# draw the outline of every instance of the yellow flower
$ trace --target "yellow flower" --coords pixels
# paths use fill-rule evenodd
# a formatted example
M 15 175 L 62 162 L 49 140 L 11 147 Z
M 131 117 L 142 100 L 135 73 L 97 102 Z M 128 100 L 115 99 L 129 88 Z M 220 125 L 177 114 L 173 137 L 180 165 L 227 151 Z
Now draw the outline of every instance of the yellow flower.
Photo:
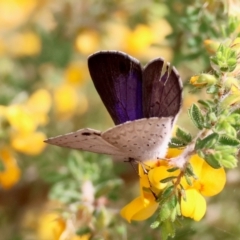
M 8 30 L 10 29 L 18 26 L 25 22 L 36 7 L 38 2 L 37 0 L 0 0 L 0 29 L 3 30 Z
M 216 41 L 209 39 L 208 39 L 204 41 L 204 44 L 207 51 L 211 54 L 215 54 L 217 50 L 220 45 L 220 43 Z
M 133 29 L 126 27 L 127 24 L 121 20 L 125 18 L 120 18 L 116 21 L 107 23 L 106 30 L 107 28 L 107 35 L 103 41 L 107 49 L 110 44 L 113 48 L 121 50 L 139 58 L 143 58 L 147 59 L 154 58 L 158 57 L 160 55 L 166 60 L 170 61 L 172 57 L 172 49 L 168 46 L 166 41 L 166 45 L 164 41 L 165 37 L 170 34 L 172 30 L 168 22 L 163 18 L 153 22 L 149 25 L 144 24 L 140 24 L 136 25 Z M 160 41 L 162 46 L 158 46 Z M 163 26 L 160 29 L 159 26 Z
M 186 201 L 183 199 L 181 199 L 181 212 L 183 216 L 192 218 L 193 219 L 196 221 L 200 221 L 205 214 L 206 210 L 206 201 L 202 195 L 195 189 L 193 189 L 195 188 L 184 191 L 186 192 Z
M 54 93 L 55 109 L 58 117 L 62 119 L 67 119 L 69 118 L 76 112 L 78 104 L 78 96 L 77 92 L 75 88 L 69 84 L 63 84 L 56 89 Z
M 77 50 L 81 53 L 86 54 L 90 54 L 98 49 L 100 38 L 99 40 L 99 36 L 97 32 L 93 30 L 86 30 L 78 34 L 77 39 L 76 37 L 75 43 Z
M 41 42 L 39 37 L 36 33 L 28 31 L 28 32 L 17 33 L 11 36 L 8 40 L 7 45 L 7 49 L 9 53 L 16 57 L 25 56 L 31 56 L 39 54 L 41 50 Z
M 131 220 L 140 221 L 142 221 L 152 216 L 157 209 L 158 207 L 158 203 L 156 202 L 154 197 L 152 193 L 148 193 L 141 191 L 142 193 L 142 195 L 138 197 L 131 202 L 122 209 L 120 215 L 124 218 L 129 222 L 131 222 Z
M 134 55 L 147 49 L 153 42 L 154 38 L 153 33 L 150 27 L 149 27 L 146 25 L 140 24 L 136 26 L 136 27 L 133 31 L 129 33 L 126 39 L 126 43 L 127 43 L 126 47 L 126 51 Z
M 2 161 L 3 167 L 4 169 L 0 171 L 0 184 L 4 189 L 8 189 L 15 185 L 19 180 L 20 178 L 21 172 L 11 151 L 7 147 L 3 147 L 5 148 L 0 149 L 0 160 Z
M 24 106 L 20 105 L 11 105 L 7 107 L 6 112 L 6 117 L 10 124 L 13 128 L 15 131 L 23 133 L 29 133 L 35 131 L 36 127 L 37 129 L 37 124 L 32 117 L 30 113 Z
M 86 65 L 81 63 L 82 62 L 72 62 L 67 68 L 65 72 L 65 78 L 66 82 L 70 84 L 77 85 L 82 84 L 87 77 L 87 70 Z
M 34 120 L 34 122 L 38 125 L 46 125 L 48 122 L 48 115 L 47 115 L 51 107 L 52 101 L 50 94 L 47 90 L 43 89 L 39 89 L 36 91 L 31 95 L 26 103 L 25 108 L 30 112 L 31 116 Z
M 13 138 L 12 136 L 11 144 L 14 149 L 20 152 L 24 153 L 28 155 L 37 155 L 42 152 L 46 145 L 43 141 L 46 139 L 46 135 L 44 133 L 40 132 L 31 132 L 33 133 L 24 134 L 20 133 L 18 134 L 14 134 Z
M 64 230 L 66 225 L 65 221 L 62 220 L 58 214 L 54 213 L 43 213 L 39 216 L 37 228 L 37 232 L 38 238 L 36 239 L 43 240 L 59 240 L 61 235 Z
M 75 87 L 69 84 L 65 84 L 60 85 L 56 90 L 55 88 L 54 96 L 54 100 L 56 113 L 57 117 L 64 120 L 70 118 L 74 113 L 80 114 L 84 113 L 87 110 L 88 106 L 88 102 L 86 96 L 77 91 Z
M 222 191 L 226 181 L 226 175 L 223 168 L 215 169 L 210 166 L 201 158 L 197 155 L 193 155 L 190 160 L 194 172 L 198 179 L 191 177 L 192 184 L 191 187 L 183 177 L 180 182 L 183 187 L 184 187 L 186 196 L 186 202 L 182 196 L 181 201 L 181 212 L 183 216 L 192 218 L 196 221 L 199 221 L 205 215 L 206 209 L 206 202 L 203 196 L 212 196 L 217 194 Z M 148 173 L 144 173 L 142 165 L 139 165 L 140 187 L 141 195 L 128 204 L 120 211 L 123 218 L 130 222 L 132 220 L 140 221 L 148 218 L 155 212 L 158 207 L 153 191 L 157 196 L 167 185 L 166 183 L 160 183 L 160 181 L 168 177 L 179 175 L 179 170 L 172 172 L 166 171 L 172 167 L 168 165 L 166 160 L 154 161 L 156 162 L 151 161 L 146 163 L 149 167 L 145 167 Z M 178 156 L 183 151 L 176 149 L 169 149 L 168 153 L 166 157 L 170 158 Z
M 190 85 L 191 84 L 196 87 L 200 88 L 206 86 L 212 85 L 216 83 L 217 81 L 217 80 L 213 75 L 209 74 L 202 74 L 200 75 L 199 75 L 191 77 L 190 81 Z
M 0 117 L 7 120 L 9 124 L 9 133 L 6 135 L 10 136 L 10 143 L 13 148 L 18 151 L 30 155 L 36 155 L 43 151 L 46 145 L 42 142 L 46 137 L 44 133 L 37 131 L 38 126 L 47 124 L 48 119 L 47 114 L 50 109 L 51 105 L 51 99 L 50 95 L 47 91 L 43 89 L 39 89 L 31 95 L 29 99 L 25 103 L 16 105 L 11 105 L 7 107 L 4 106 L 0 106 Z

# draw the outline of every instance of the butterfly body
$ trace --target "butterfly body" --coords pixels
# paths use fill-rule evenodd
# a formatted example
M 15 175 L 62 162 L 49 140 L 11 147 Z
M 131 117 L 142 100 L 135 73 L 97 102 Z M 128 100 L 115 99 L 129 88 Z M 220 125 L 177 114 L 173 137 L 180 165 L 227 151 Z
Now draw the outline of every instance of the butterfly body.
M 107 154 L 126 159 L 135 159 L 139 161 L 144 161 L 150 159 L 159 159 L 165 156 L 171 135 L 173 124 L 180 110 L 182 99 L 182 84 L 179 76 L 175 68 L 171 68 L 168 62 L 164 71 L 164 60 L 160 58 L 153 60 L 143 68 L 137 60 L 123 53 L 114 51 L 103 51 L 91 55 L 88 62 L 89 70 L 95 86 L 103 102 L 111 116 L 116 126 L 103 132 L 87 128 L 79 130 L 75 132 L 47 139 L 45 142 L 54 145 L 93 152 Z

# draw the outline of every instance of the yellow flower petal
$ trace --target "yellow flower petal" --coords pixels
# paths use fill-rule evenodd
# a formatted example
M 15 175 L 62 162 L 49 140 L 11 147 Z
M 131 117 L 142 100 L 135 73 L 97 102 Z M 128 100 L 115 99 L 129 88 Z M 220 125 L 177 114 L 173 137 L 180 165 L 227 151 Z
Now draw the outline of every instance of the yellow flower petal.
M 63 85 L 56 89 L 54 93 L 54 99 L 56 107 L 55 107 L 57 114 L 58 117 L 62 119 L 67 119 L 71 117 L 75 112 L 77 110 L 78 102 L 78 96 L 75 88 L 72 86 L 68 84 L 63 84 Z
M 142 52 L 148 48 L 152 43 L 154 39 L 154 35 L 153 32 L 149 26 L 141 24 L 138 24 L 135 29 L 126 36 L 126 42 L 125 40 L 126 45 L 125 50 L 126 48 L 126 51 L 132 54 L 137 54 Z
M 202 195 L 195 189 L 189 189 L 185 191 L 186 193 L 186 200 L 185 202 L 182 198 L 181 201 L 181 212 L 183 216 L 192 218 L 193 219 L 196 221 L 200 221 L 205 214 L 206 210 L 206 201 Z
M 60 237 L 65 229 L 66 225 L 65 221 L 61 218 L 57 218 L 57 215 L 53 214 L 55 215 L 50 216 L 53 220 L 54 221 L 55 221 L 53 225 L 51 222 L 52 226 L 52 230 L 54 238 L 52 239 L 56 240 L 59 240 L 60 238 Z M 44 228 L 44 224 L 43 227 Z M 43 230 L 44 233 L 44 229 Z
M 7 148 L 4 148 L 0 150 L 0 159 L 2 162 L 4 166 L 4 170 L 2 171 L 0 171 L 0 184 L 3 188 L 8 189 L 15 185 L 19 180 L 21 175 L 21 172 L 11 151 Z
M 202 166 L 202 171 L 200 179 L 200 181 L 202 185 L 202 189 L 200 190 L 201 194 L 205 195 L 206 196 L 212 196 L 217 194 L 222 191 L 225 185 L 226 181 L 226 174 L 224 168 L 214 169 L 210 166 L 204 161 L 203 165 Z
M 33 93 L 29 98 L 26 104 L 26 107 L 31 111 L 38 112 L 46 114 L 48 113 L 51 107 L 51 98 L 50 94 L 47 90 L 43 89 L 39 89 Z
M 26 104 L 26 108 L 29 110 L 30 114 L 38 126 L 39 125 L 43 125 L 47 124 L 48 120 L 48 118 L 47 114 L 49 111 L 51 107 L 52 101 L 50 94 L 47 90 L 43 89 L 40 89 L 36 91 L 31 95 Z
M 12 105 L 8 107 L 7 110 L 6 116 L 10 124 L 15 130 L 23 133 L 27 133 L 32 132 L 36 129 L 37 125 L 37 124 L 34 120 L 29 112 L 23 106 L 17 105 Z
M 97 49 L 99 45 L 99 36 L 97 32 L 92 30 L 86 30 L 82 32 L 77 36 L 75 43 L 76 47 L 78 51 L 84 54 L 89 54 L 97 50 Z
M 175 148 L 169 148 L 167 153 L 166 158 L 172 158 L 177 156 L 181 154 L 183 150 L 182 150 Z
M 65 228 L 65 222 L 58 217 L 60 216 L 55 213 L 44 213 L 39 216 L 38 215 L 37 234 L 37 239 L 42 240 L 59 240 L 61 235 Z
M 46 145 L 43 141 L 46 139 L 46 135 L 44 133 L 40 132 L 32 132 L 34 133 L 26 134 L 17 134 L 13 135 L 11 142 L 12 147 L 16 150 L 20 152 L 24 153 L 28 155 L 36 155 L 42 152 Z
M 131 220 L 140 221 L 142 221 L 152 216 L 155 211 L 156 211 L 158 207 L 158 203 L 155 200 L 154 196 L 150 193 L 145 193 L 144 196 L 144 198 L 140 196 L 141 197 L 138 197 L 132 201 L 122 209 L 120 213 L 122 217 L 126 219 L 129 222 L 131 222 Z
M 161 180 L 165 178 L 169 177 L 170 173 L 167 171 L 169 168 L 169 167 L 162 165 L 164 166 L 157 167 L 153 169 L 150 170 L 148 174 L 149 180 L 152 186 L 158 189 L 164 189 L 162 188 L 166 187 L 167 183 L 160 183 Z
M 80 62 L 72 62 L 67 68 L 65 71 L 65 79 L 67 83 L 76 85 L 81 84 L 84 82 L 87 77 L 87 71 L 86 64 L 84 64 Z

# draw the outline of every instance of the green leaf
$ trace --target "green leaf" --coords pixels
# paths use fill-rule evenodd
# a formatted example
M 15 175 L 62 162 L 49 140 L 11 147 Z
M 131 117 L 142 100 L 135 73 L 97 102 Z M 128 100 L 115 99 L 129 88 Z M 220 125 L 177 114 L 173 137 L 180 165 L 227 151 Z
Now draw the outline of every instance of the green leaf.
M 217 129 L 215 130 L 222 134 L 226 134 L 230 136 L 235 137 L 237 136 L 237 133 L 234 127 L 232 127 L 230 123 L 227 122 L 227 119 L 221 121 L 216 125 L 215 129 Z
M 174 188 L 173 184 L 172 186 L 165 188 L 163 192 L 162 193 L 160 200 L 160 201 L 164 201 L 170 197 L 173 192 Z
M 173 167 L 175 168 L 171 168 L 166 171 L 170 172 L 173 172 L 178 170 L 180 168 L 177 167 Z
M 223 156 L 223 158 L 221 162 L 221 163 L 223 167 L 231 169 L 237 167 L 237 163 L 238 161 L 235 156 L 231 155 L 227 155 L 229 156 Z
M 226 145 L 217 145 L 214 147 L 214 151 L 215 150 L 219 152 L 224 152 L 224 154 L 232 155 L 236 155 L 238 151 L 238 148 L 236 147 L 234 147 Z
M 234 146 L 238 146 L 240 145 L 240 141 L 238 139 L 231 137 L 230 137 L 227 135 L 221 135 L 219 139 L 219 143 L 224 144 L 222 145 Z
M 231 114 L 228 118 L 227 116 L 227 119 L 228 123 L 232 125 L 240 125 L 240 114 L 236 113 Z
M 169 218 L 171 214 L 171 210 L 166 202 L 165 203 L 161 205 L 159 214 L 159 218 L 160 222 L 164 222 L 165 221 Z
M 212 167 L 216 169 L 220 168 L 221 166 L 219 162 L 219 160 L 217 154 L 206 154 L 204 158 L 205 161 Z
M 192 141 L 192 137 L 191 134 L 186 132 L 182 129 L 178 127 L 176 131 L 176 135 L 178 138 L 179 139 L 183 141 L 183 142 L 187 144 L 191 142 Z
M 189 110 L 189 114 L 193 122 L 197 128 L 201 130 L 202 128 L 203 130 L 204 122 L 204 118 L 199 107 L 195 104 L 193 104 Z
M 212 110 L 212 109 L 214 105 L 214 103 L 212 101 L 208 100 L 198 100 L 198 103 L 202 105 L 202 106 L 208 110 Z
M 172 237 L 172 239 L 175 235 L 175 229 L 174 225 L 170 219 L 168 220 L 167 220 L 161 223 L 161 238 L 162 240 L 166 240 L 169 238 L 167 237 Z
M 78 235 L 81 236 L 86 234 L 91 233 L 91 229 L 88 227 L 82 227 L 80 228 L 76 231 L 77 236 Z
M 177 178 L 177 176 L 173 176 L 165 178 L 160 181 L 162 183 L 166 183 L 170 181 L 172 181 L 172 180 Z
M 195 178 L 193 179 L 198 179 L 198 177 L 194 174 L 193 169 L 191 165 L 192 164 L 188 164 L 187 168 L 186 169 L 186 174 L 188 174 L 188 176 Z
M 195 146 L 196 151 L 197 150 L 202 149 L 209 149 L 213 147 L 218 141 L 219 137 L 219 134 L 217 133 L 213 133 L 209 135 L 203 139 L 197 139 Z
M 186 181 L 190 187 L 191 185 L 192 187 L 192 181 L 187 174 L 184 175 Z
M 183 186 L 180 184 L 180 189 L 181 187 L 180 192 L 180 194 L 184 201 L 188 200 L 186 198 L 186 192 Z
M 173 139 L 172 137 L 169 143 L 169 147 L 172 148 L 177 148 L 186 146 L 186 144 L 184 142 L 177 138 L 173 137 Z
M 211 86 L 206 89 L 207 94 L 208 93 L 209 94 L 213 94 L 218 92 L 218 86 L 214 85 Z
M 160 223 L 159 221 L 156 221 L 154 222 L 149 226 L 153 229 L 155 229 L 159 227 Z

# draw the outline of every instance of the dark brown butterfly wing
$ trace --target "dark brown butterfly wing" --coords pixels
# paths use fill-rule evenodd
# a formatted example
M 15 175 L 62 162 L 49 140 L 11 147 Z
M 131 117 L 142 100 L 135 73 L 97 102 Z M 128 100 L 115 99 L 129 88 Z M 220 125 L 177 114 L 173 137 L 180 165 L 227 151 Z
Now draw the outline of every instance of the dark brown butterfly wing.
M 160 58 L 157 59 L 155 59 L 145 66 L 143 70 L 143 115 L 148 118 L 153 117 L 166 117 L 173 116 L 175 117 L 178 113 L 180 109 L 182 102 L 182 84 L 181 80 L 177 71 L 174 67 L 170 70 L 169 62 L 167 64 L 165 73 L 163 70 L 164 60 Z

